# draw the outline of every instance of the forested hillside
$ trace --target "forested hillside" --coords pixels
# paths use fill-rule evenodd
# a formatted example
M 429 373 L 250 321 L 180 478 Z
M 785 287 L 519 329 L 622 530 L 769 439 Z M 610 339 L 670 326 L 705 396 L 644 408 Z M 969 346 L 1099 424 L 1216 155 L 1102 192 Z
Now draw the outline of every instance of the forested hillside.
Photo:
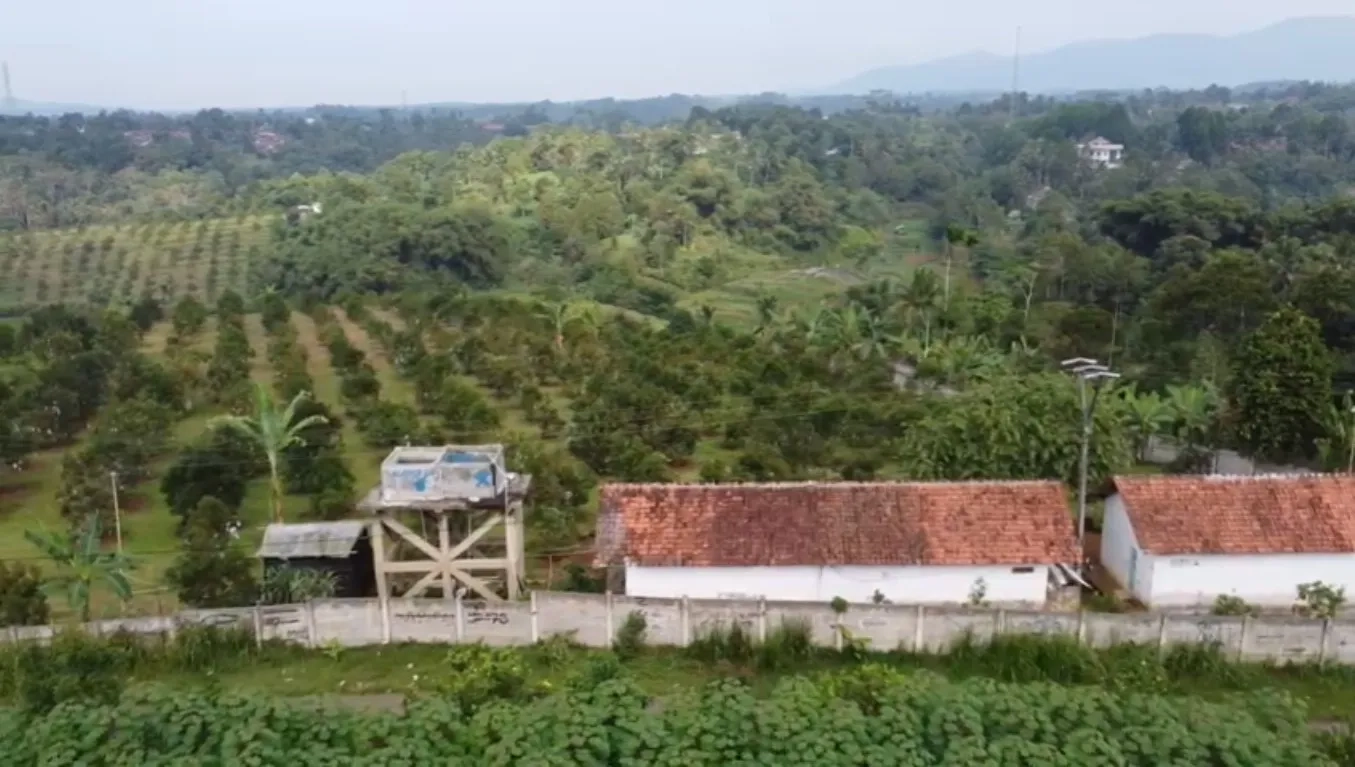
M 289 113 L 0 118 L 0 301 L 11 318 L 0 329 L 0 552 L 56 572 L 36 531 L 83 530 L 90 518 L 137 563 L 134 594 L 95 591 L 94 610 L 120 610 L 121 596 L 209 605 L 249 601 L 263 592 L 241 554 L 270 517 L 330 519 L 349 515 L 389 447 L 411 441 L 508 443 L 513 466 L 536 476 L 530 547 L 542 580 L 558 575 L 547 552 L 587 556 L 594 487 L 601 480 L 734 480 L 1076 477 L 1080 431 L 1077 390 L 1058 362 L 1094 356 L 1124 375 L 1097 412 L 1091 471 L 1094 496 L 1115 471 L 1198 471 L 1214 449 L 1231 448 L 1258 462 L 1346 469 L 1355 430 L 1341 396 L 1354 382 L 1355 260 L 1355 88 L 1304 84 L 1235 94 L 1223 89 L 1069 101 L 1027 98 L 928 110 L 880 97 L 831 114 L 777 103 L 747 103 L 656 121 L 653 102 L 565 112 L 534 105 L 472 120 L 457 113 L 328 109 Z M 300 394 L 293 416 L 319 415 L 277 456 L 219 418 L 280 412 Z M 1101 167 L 1080 154 L 1078 144 L 1097 136 L 1126 145 L 1124 167 Z M 1169 441 L 1171 461 L 1149 443 Z

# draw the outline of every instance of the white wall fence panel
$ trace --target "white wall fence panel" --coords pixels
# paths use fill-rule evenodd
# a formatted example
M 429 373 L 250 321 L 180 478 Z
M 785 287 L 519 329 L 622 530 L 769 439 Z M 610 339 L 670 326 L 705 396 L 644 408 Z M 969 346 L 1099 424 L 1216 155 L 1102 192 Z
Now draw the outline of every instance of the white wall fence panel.
M 172 636 L 185 627 L 204 626 L 244 629 L 261 641 L 283 641 L 312 647 L 380 645 L 398 643 L 482 643 L 498 646 L 526 645 L 562 634 L 585 646 L 607 647 L 632 612 L 645 616 L 647 644 L 683 647 L 711 630 L 739 625 L 754 640 L 766 637 L 787 621 L 807 623 L 815 644 L 840 648 L 845 635 L 864 640 L 875 650 L 942 651 L 969 635 L 984 642 L 997 634 L 1061 635 L 1098 648 L 1126 642 L 1154 645 L 1217 643 L 1229 656 L 1240 659 L 1355 664 L 1355 620 L 1308 620 L 1290 616 L 1232 617 L 1154 613 L 1104 614 L 854 603 L 840 616 L 826 603 L 646 598 L 559 592 L 534 592 L 526 602 L 414 599 L 370 599 L 324 600 L 304 604 L 216 610 L 189 610 L 170 617 L 105 620 L 84 625 L 88 633 L 105 636 L 118 632 Z M 0 628 L 0 641 L 49 641 L 58 629 L 50 626 Z

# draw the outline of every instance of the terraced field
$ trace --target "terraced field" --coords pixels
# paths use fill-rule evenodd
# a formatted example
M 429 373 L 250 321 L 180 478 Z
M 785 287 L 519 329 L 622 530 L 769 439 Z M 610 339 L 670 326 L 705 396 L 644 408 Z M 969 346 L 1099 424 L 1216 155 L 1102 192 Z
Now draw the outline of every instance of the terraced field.
M 172 300 L 189 294 L 209 302 L 229 288 L 244 292 L 252 264 L 261 257 L 269 240 L 270 217 L 255 216 L 212 220 L 95 226 L 75 229 L 41 230 L 0 236 L 0 310 L 50 303 L 95 304 L 130 302 L 147 293 Z

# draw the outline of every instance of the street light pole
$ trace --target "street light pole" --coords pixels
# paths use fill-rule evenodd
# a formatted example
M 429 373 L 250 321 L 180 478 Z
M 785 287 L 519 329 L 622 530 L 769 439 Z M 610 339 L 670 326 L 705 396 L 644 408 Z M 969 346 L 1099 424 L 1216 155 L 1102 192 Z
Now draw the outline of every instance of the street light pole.
M 122 540 L 119 499 L 118 497 L 117 472 L 110 472 L 110 481 L 112 493 L 112 498 L 115 517 L 115 531 L 117 551 L 120 555 L 123 551 Z
M 1082 419 L 1079 471 L 1078 514 L 1077 530 L 1078 538 L 1079 570 L 1084 570 L 1087 503 L 1087 490 L 1090 446 L 1093 433 L 1095 408 L 1101 392 L 1100 382 L 1120 378 L 1119 374 L 1112 372 L 1092 358 L 1074 358 L 1063 362 L 1062 367 L 1076 376 L 1078 380 L 1079 400 Z M 1090 399 L 1087 392 L 1089 382 L 1092 389 Z

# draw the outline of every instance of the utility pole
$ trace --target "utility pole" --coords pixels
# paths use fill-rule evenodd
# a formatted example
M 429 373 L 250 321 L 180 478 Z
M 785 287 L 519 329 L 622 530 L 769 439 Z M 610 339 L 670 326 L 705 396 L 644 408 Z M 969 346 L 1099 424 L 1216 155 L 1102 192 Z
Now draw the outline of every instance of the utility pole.
M 118 493 L 117 472 L 110 472 L 110 481 L 112 493 L 112 498 L 115 517 L 115 528 L 116 544 L 118 553 L 122 554 L 123 550 L 120 515 L 120 509 Z
M 1085 577 L 1085 539 L 1090 445 L 1093 434 L 1095 409 L 1102 389 L 1102 383 L 1118 379 L 1120 374 L 1111 372 L 1109 368 L 1090 358 L 1073 358 L 1062 362 L 1062 368 L 1077 377 L 1082 421 L 1080 457 L 1077 530 L 1078 539 L 1079 569 Z M 1090 398 L 1088 392 L 1089 384 L 1091 389 Z
M 3 81 L 3 106 L 5 112 L 17 111 L 17 103 L 12 91 L 10 74 L 7 60 L 4 62 L 0 62 L 0 77 Z
M 1022 28 L 1018 26 L 1016 32 L 1016 38 L 1013 62 L 1013 72 L 1011 93 L 1009 99 L 1009 124 L 1014 123 L 1017 117 L 1017 101 L 1020 90 L 1019 85 L 1021 40 Z
M 1355 403 L 1351 402 L 1355 394 L 1355 390 L 1348 390 L 1343 401 L 1343 408 L 1350 417 L 1345 426 L 1346 439 L 1349 445 L 1347 468 L 1347 474 L 1355 473 Z

